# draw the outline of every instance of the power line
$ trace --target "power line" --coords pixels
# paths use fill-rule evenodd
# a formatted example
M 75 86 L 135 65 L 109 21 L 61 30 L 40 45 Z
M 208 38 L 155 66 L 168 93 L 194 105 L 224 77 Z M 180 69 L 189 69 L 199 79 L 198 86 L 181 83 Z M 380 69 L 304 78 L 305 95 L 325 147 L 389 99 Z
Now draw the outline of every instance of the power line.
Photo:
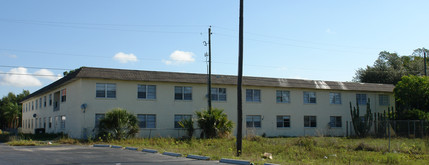
M 74 69 L 59 68 L 42 67 L 26 66 L 22 66 L 6 65 L 0 65 L 0 67 L 7 68 L 16 68 L 21 67 L 33 69 L 43 69 L 58 70 L 72 70 Z
M 101 30 L 118 31 L 133 32 L 154 33 L 176 34 L 198 34 L 201 32 L 180 31 L 166 31 L 152 30 L 130 29 L 112 28 L 100 27 L 103 26 L 107 26 L 105 25 L 114 26 L 129 26 L 150 27 L 180 27 L 178 26 L 187 27 L 195 27 L 197 26 L 189 25 L 190 26 L 182 25 L 175 25 L 177 26 L 171 25 L 131 25 L 109 24 L 101 24 L 79 23 L 70 23 L 62 22 L 42 21 L 20 20 L 14 20 L 0 19 L 0 21 L 6 22 L 17 23 L 25 24 L 40 25 L 44 26 L 61 27 L 69 28 L 82 29 Z
M 54 75 L 50 75 L 38 74 L 24 73 L 14 73 L 8 72 L 4 73 L 0 72 L 0 74 L 7 75 L 19 75 L 34 76 L 39 76 L 54 77 L 61 77 L 63 76 Z
M 379 50 L 378 48 L 360 47 L 348 45 L 344 45 L 328 43 L 311 41 L 306 40 L 302 40 L 290 38 L 275 36 L 263 34 L 251 32 L 245 32 L 246 35 L 250 35 L 259 36 L 267 38 L 270 38 L 284 40 L 295 42 L 299 42 L 308 44 L 312 44 L 325 45 L 339 47 L 353 48 L 364 49 L 370 49 Z M 213 27 L 222 29 L 234 32 L 237 32 L 237 30 L 227 28 L 218 26 L 213 26 Z M 234 37 L 236 37 L 235 35 Z

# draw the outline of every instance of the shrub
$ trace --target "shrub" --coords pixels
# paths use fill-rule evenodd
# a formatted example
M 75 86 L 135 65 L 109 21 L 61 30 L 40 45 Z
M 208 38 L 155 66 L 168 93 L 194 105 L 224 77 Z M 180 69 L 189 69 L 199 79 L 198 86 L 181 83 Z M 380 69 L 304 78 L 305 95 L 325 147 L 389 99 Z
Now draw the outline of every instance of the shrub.
M 137 134 L 139 130 L 137 118 L 136 116 L 132 114 L 127 112 L 125 109 L 117 108 L 116 108 L 107 113 L 106 114 L 104 118 L 100 120 L 100 129 L 98 133 L 99 138 L 107 140 L 110 140 L 110 138 L 117 139 L 115 140 L 120 140 L 128 138 L 133 137 Z
M 220 137 L 224 137 L 228 136 L 231 132 L 233 127 L 233 125 L 232 121 L 228 120 L 227 116 L 223 111 L 222 109 L 217 109 L 215 108 L 210 111 L 204 110 L 200 112 L 196 112 L 197 117 L 198 117 L 197 121 L 198 125 L 202 130 L 200 137 L 211 138 Z
M 186 129 L 187 132 L 187 136 L 190 138 L 192 138 L 193 134 L 195 130 L 193 120 L 192 118 L 188 119 L 185 119 L 179 122 L 179 124 L 182 128 Z

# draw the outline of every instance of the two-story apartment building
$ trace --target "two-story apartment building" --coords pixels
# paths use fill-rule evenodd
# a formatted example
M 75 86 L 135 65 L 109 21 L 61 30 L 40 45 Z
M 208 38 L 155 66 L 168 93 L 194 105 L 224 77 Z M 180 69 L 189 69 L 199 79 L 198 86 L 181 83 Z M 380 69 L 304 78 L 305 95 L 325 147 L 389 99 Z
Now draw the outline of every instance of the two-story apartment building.
M 118 107 L 127 109 L 139 118 L 140 136 L 145 137 L 168 136 L 172 137 L 183 136 L 184 132 L 176 123 L 186 118 L 195 117 L 194 112 L 207 108 L 207 75 L 201 74 L 129 70 L 83 67 L 51 84 L 33 93 L 22 101 L 22 127 L 24 132 L 33 133 L 36 128 L 43 128 L 49 133 L 63 132 L 74 138 L 85 138 L 94 135 L 97 129 L 98 121 L 110 110 Z M 243 135 L 250 134 L 273 136 L 286 136 L 323 135 L 342 136 L 346 134 L 346 122 L 350 120 L 349 101 L 354 107 L 358 103 L 362 109 L 366 109 L 366 103 L 369 98 L 373 112 L 381 112 L 394 105 L 393 91 L 394 85 L 362 83 L 323 81 L 256 77 L 243 77 Z M 223 108 L 229 119 L 236 123 L 237 117 L 237 92 L 236 87 L 237 77 L 226 75 L 212 75 L 212 104 L 214 108 Z M 362 111 L 362 115 L 366 112 Z

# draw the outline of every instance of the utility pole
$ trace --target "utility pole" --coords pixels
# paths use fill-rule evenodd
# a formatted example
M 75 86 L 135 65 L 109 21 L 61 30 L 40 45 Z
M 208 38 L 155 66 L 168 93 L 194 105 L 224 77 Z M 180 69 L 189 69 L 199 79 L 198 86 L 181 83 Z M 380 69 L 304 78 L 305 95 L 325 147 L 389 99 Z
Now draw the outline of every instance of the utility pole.
M 208 71 L 209 72 L 208 75 L 208 111 L 210 115 L 211 113 L 212 107 L 212 103 L 211 86 L 211 25 L 208 30 L 208 54 L 209 58 L 208 60 L 209 64 Z
M 243 121 L 242 112 L 242 85 L 243 55 L 243 0 L 240 0 L 240 4 L 239 23 L 239 48 L 238 71 L 237 92 L 237 139 L 236 144 L 237 152 L 237 156 L 240 156 L 242 152 L 242 119 Z

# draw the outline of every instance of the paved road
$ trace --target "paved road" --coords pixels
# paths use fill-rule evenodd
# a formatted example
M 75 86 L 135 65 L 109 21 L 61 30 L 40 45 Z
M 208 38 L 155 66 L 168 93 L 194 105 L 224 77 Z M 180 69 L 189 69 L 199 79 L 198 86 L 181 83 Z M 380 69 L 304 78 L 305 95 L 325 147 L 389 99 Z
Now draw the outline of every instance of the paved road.
M 9 146 L 6 144 L 0 144 L 0 165 L 43 164 L 54 164 L 58 165 L 65 164 L 89 164 L 93 165 L 102 164 L 112 165 L 143 164 L 175 164 L 182 165 L 186 164 L 193 165 L 197 165 L 204 164 L 206 165 L 221 164 L 217 161 L 204 161 L 189 159 L 181 157 L 172 157 L 159 154 L 145 153 L 140 151 L 136 151 L 99 147 L 85 146 L 71 145 L 49 146 Z

